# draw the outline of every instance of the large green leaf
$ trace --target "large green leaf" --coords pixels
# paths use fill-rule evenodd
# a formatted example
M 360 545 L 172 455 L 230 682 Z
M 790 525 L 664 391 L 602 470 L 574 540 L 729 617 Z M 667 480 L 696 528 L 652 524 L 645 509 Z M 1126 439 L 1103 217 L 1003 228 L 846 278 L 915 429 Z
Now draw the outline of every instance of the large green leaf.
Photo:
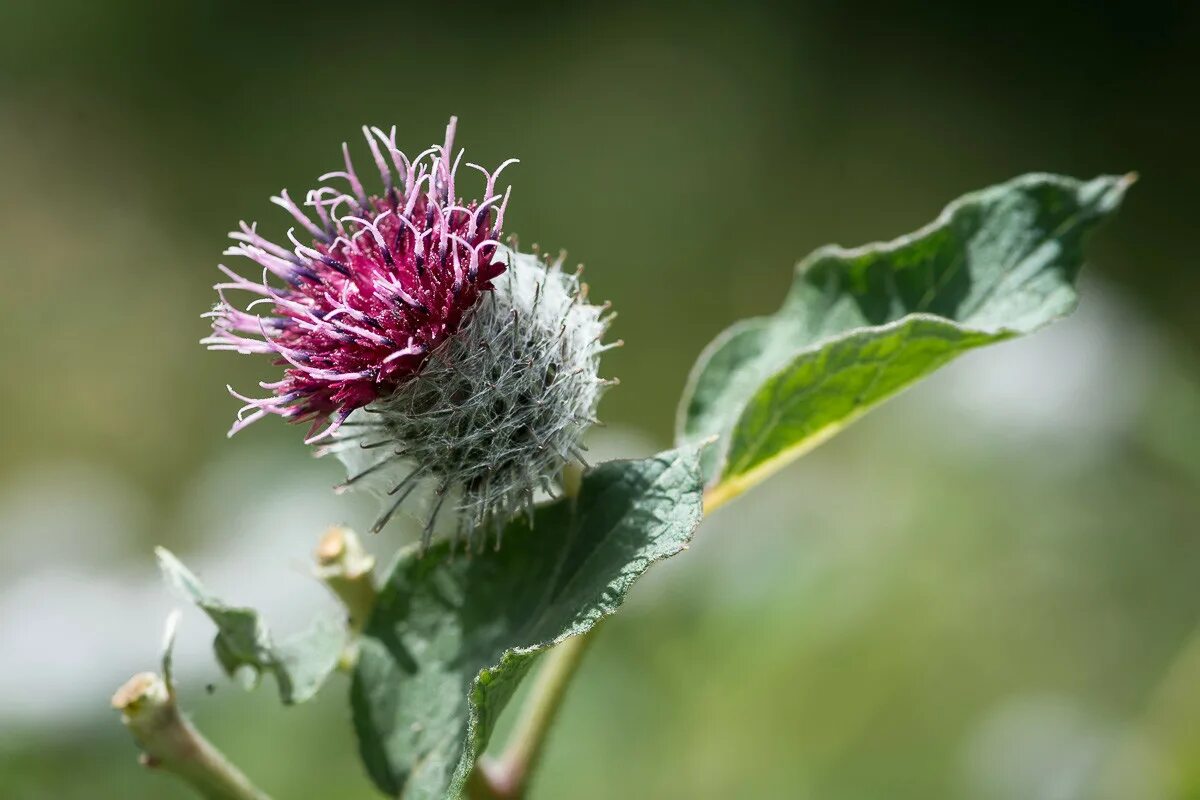
M 266 625 L 253 609 L 230 606 L 209 594 L 197 577 L 168 550 L 159 546 L 156 550 L 160 568 L 167 582 L 184 597 L 195 602 L 219 628 L 213 644 L 216 657 L 230 677 L 249 676 L 253 685 L 264 671 L 275 676 L 282 702 L 289 704 L 305 701 L 313 697 L 336 667 L 346 640 L 345 629 L 333 620 L 318 618 L 307 630 L 275 643 Z
M 352 686 L 352 706 L 362 755 L 371 777 L 385 793 L 411 798 L 458 797 L 477 757 L 484 749 L 499 714 L 536 656 L 553 645 L 586 632 L 620 606 L 629 587 L 653 562 L 684 550 L 701 517 L 702 491 L 697 449 L 688 447 L 641 461 L 608 462 L 585 474 L 578 496 L 538 507 L 532 529 L 524 518 L 508 524 L 500 551 L 470 556 L 454 555 L 448 542 L 437 543 L 423 556 L 413 549 L 402 553 L 392 569 L 363 634 Z
M 1071 311 L 1077 301 L 1074 283 L 1083 260 L 1083 237 L 1117 209 L 1132 178 L 1107 176 L 1084 182 L 1061 176 L 1033 174 L 959 198 L 926 228 L 895 240 L 854 249 L 829 246 L 817 250 L 797 266 L 793 285 L 781 309 L 771 316 L 743 321 L 729 328 L 708 346 L 693 370 L 680 407 L 677 439 L 684 444 L 719 435 L 721 444 L 704 454 L 705 479 L 721 483 L 715 494 L 725 500 L 820 443 L 877 404 L 967 350 L 1032 331 Z

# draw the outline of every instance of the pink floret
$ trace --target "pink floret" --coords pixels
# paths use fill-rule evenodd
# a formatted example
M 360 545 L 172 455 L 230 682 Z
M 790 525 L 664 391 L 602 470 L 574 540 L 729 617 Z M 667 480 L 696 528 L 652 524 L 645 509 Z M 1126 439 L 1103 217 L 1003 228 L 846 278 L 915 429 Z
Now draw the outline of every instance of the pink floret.
M 395 131 L 363 130 L 384 184 L 381 195 L 367 196 L 352 166 L 344 144 L 345 170 L 322 176 L 348 181 L 349 194 L 327 186 L 309 192 L 305 203 L 313 212 L 304 213 L 285 192 L 271 200 L 288 211 L 305 230 L 289 230 L 290 249 L 264 238 L 245 222 L 230 236 L 237 243 L 225 252 L 249 258 L 261 268 L 261 280 L 250 280 L 221 265 L 230 280 L 216 285 L 221 300 L 211 313 L 213 333 L 203 341 L 212 349 L 275 355 L 274 363 L 287 368 L 281 380 L 261 384 L 272 396 L 252 399 L 229 390 L 245 402 L 230 435 L 269 413 L 313 425 L 309 442 L 333 432 L 353 411 L 393 392 L 401 383 L 418 375 L 430 354 L 462 327 L 473 307 L 507 266 L 496 258 L 508 194 L 494 195 L 496 177 L 511 160 L 490 173 L 476 165 L 486 181 L 484 199 L 464 204 L 455 196 L 455 179 L 462 154 L 450 161 L 456 120 L 450 120 L 444 146 L 429 149 L 411 161 L 395 147 Z M 242 311 L 225 300 L 228 290 L 241 290 L 259 296 Z

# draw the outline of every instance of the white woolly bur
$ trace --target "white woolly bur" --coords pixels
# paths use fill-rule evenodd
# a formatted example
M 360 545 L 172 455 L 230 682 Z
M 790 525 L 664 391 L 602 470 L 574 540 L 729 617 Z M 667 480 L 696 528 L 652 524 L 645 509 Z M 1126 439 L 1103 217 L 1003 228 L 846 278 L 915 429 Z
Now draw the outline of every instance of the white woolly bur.
M 401 386 L 394 394 L 352 414 L 326 452 L 336 452 L 350 475 L 344 487 L 369 490 L 381 497 L 384 507 L 373 529 L 379 531 L 400 507 L 425 521 L 423 540 L 426 545 L 435 530 L 451 530 L 456 539 L 466 536 L 468 545 L 481 545 L 488 530 L 499 531 L 519 507 L 531 512 L 536 492 L 553 493 L 560 470 L 568 461 L 581 460 L 580 438 L 593 417 L 602 390 L 607 382 L 598 377 L 605 308 L 586 303 L 586 289 L 573 274 L 563 273 L 561 259 L 547 267 L 538 257 L 503 248 L 496 253 L 509 266 L 479 303 L 470 321 L 435 353 L 417 376 Z

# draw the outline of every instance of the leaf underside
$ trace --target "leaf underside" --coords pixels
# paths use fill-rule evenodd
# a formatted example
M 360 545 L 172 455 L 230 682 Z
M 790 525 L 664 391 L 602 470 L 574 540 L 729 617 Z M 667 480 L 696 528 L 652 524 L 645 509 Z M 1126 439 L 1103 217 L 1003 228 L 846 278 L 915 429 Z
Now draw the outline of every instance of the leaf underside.
M 1071 311 L 1076 303 L 1075 281 L 1083 261 L 1083 243 L 1087 234 L 1116 211 L 1133 178 L 1106 176 L 1085 182 L 1062 176 L 1032 174 L 959 198 L 927 227 L 893 241 L 849 250 L 834 246 L 820 248 L 797 266 L 792 286 L 782 308 L 771 316 L 739 321 L 708 345 L 694 368 L 678 412 L 677 441 L 691 444 L 717 435 L 720 444 L 703 454 L 703 469 L 707 482 L 722 484 L 733 496 L 820 443 L 879 403 L 968 350 L 1033 331 Z
M 523 518 L 508 524 L 500 551 L 473 556 L 455 555 L 449 542 L 437 543 L 422 557 L 414 549 L 402 553 L 391 570 L 363 635 L 350 693 L 362 757 L 373 780 L 388 795 L 415 798 L 458 797 L 476 759 L 483 751 L 500 713 L 537 655 L 566 638 L 584 633 L 620 606 L 630 586 L 651 564 L 685 549 L 701 517 L 702 491 L 697 448 L 687 447 L 640 461 L 609 462 L 587 472 L 575 500 L 565 498 L 536 508 L 533 528 Z
M 180 594 L 200 607 L 219 629 L 213 644 L 218 661 L 228 676 L 248 678 L 247 688 L 252 687 L 264 671 L 275 676 L 282 703 L 289 704 L 303 702 L 313 697 L 335 669 L 345 643 L 345 631 L 333 620 L 319 618 L 306 630 L 275 643 L 266 625 L 253 609 L 229 606 L 208 593 L 197 577 L 169 551 L 160 547 L 156 551 L 160 568 L 167 582 Z

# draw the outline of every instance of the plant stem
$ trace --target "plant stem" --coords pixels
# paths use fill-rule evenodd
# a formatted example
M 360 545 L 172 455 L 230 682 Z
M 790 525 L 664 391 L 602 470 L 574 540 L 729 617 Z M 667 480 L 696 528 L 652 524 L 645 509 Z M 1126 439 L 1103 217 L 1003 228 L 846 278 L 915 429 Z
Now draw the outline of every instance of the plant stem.
M 269 796 L 254 786 L 247 777 L 223 756 L 178 710 L 173 692 L 159 675 L 147 672 L 135 675 L 114 694 L 112 701 L 114 707 L 122 712 L 122 720 L 134 737 L 142 751 L 141 763 L 148 768 L 161 769 L 174 773 L 208 800 L 270 800 Z
M 375 604 L 377 592 L 374 584 L 373 571 L 376 561 L 364 548 L 354 532 L 341 526 L 334 526 L 327 530 L 315 551 L 316 563 L 314 574 L 342 601 L 349 615 L 349 627 L 353 633 L 359 633 L 365 625 Z
M 473 796 L 498 800 L 514 800 L 525 796 L 530 776 L 544 749 L 548 733 L 556 718 L 567 689 L 598 627 L 594 627 L 586 633 L 567 639 L 548 653 L 546 663 L 542 665 L 505 752 L 496 762 L 486 762 L 477 766 L 476 771 L 486 785 L 486 793 Z
M 471 800 L 521 800 L 526 794 L 530 777 L 544 748 L 547 735 L 558 713 L 567 689 L 599 627 L 598 623 L 586 633 L 567 639 L 548 653 L 546 662 L 539 670 L 536 680 L 521 712 L 521 716 L 504 753 L 496 762 L 483 759 L 476 765 L 467 788 Z M 704 493 L 704 512 L 705 516 L 736 497 L 738 493 L 718 484 Z

